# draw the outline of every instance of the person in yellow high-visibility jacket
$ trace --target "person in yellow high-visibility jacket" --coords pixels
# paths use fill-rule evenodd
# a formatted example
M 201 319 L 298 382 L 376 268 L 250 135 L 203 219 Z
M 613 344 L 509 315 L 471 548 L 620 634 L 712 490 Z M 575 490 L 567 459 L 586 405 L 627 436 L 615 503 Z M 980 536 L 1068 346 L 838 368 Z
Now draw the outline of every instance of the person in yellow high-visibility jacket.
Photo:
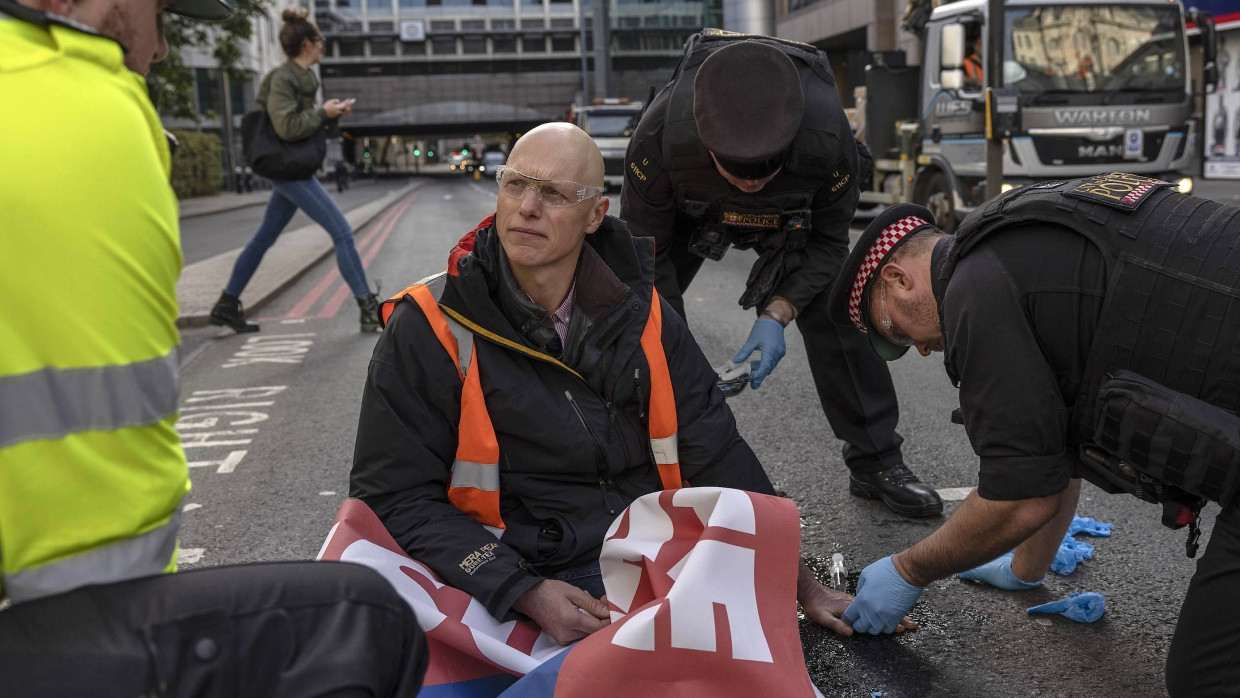
M 195 19 L 224 19 L 231 9 L 221 0 L 0 0 L 0 149 L 6 165 L 0 171 L 0 412 L 0 597 L 12 604 L 0 613 L 0 693 L 7 695 L 183 695 L 211 685 L 226 695 L 271 695 L 279 685 L 299 696 L 375 686 L 374 695 L 416 692 L 425 664 L 424 643 L 409 608 L 376 573 L 354 566 L 311 562 L 209 569 L 174 576 L 180 509 L 190 486 L 186 460 L 175 428 L 179 392 L 176 282 L 181 268 L 176 199 L 169 184 L 171 153 L 141 74 L 167 55 L 160 12 L 166 9 Z

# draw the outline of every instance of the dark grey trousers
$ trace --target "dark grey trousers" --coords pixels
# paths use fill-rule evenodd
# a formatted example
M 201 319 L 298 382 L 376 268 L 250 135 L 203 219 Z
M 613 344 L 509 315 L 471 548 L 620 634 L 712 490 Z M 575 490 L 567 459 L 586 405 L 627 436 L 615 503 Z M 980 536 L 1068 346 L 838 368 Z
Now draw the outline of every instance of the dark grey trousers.
M 1173 637 L 1166 664 L 1167 689 L 1172 698 L 1208 698 L 1240 696 L 1240 572 L 1240 506 L 1232 503 L 1218 514 L 1206 549 L 1190 582 Z
M 276 696 L 413 696 L 418 692 L 428 661 L 426 641 L 409 606 L 377 572 L 359 565 L 331 562 L 288 562 L 218 567 L 80 588 L 66 593 L 17 604 L 0 613 L 0 693 L 7 697 L 95 697 L 184 696 L 205 697 Z

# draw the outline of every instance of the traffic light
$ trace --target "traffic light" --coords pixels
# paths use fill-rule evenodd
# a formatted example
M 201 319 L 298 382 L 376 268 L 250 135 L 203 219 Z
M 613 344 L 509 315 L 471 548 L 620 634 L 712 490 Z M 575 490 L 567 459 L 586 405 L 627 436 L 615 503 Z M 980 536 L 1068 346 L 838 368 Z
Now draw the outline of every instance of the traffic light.
M 461 151 L 462 156 L 463 155 L 467 155 L 469 154 L 469 150 L 467 148 L 463 148 Z
M 421 150 L 417 148 L 415 148 L 412 154 L 416 157 L 417 157 L 421 155 Z
M 427 156 L 430 157 L 434 157 L 434 152 L 430 150 L 427 151 Z
M 369 150 L 365 150 L 363 153 L 363 158 L 368 159 L 372 156 Z

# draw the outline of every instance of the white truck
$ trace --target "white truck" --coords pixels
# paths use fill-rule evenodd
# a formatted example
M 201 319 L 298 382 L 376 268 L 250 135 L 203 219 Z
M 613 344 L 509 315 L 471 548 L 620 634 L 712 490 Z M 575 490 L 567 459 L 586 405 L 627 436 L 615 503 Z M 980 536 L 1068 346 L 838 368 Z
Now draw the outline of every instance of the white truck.
M 992 196 L 986 190 L 987 122 L 1003 137 L 1003 190 L 1049 179 L 1061 179 L 1117 171 L 1140 173 L 1178 183 L 1180 192 L 1190 192 L 1200 162 L 1187 34 L 1182 4 L 1165 0 L 1071 0 L 1049 3 L 1038 0 L 1006 0 L 1003 46 L 989 46 L 988 0 L 961 0 L 934 8 L 925 26 L 921 67 L 892 68 L 876 65 L 867 67 L 864 137 L 875 158 L 875 175 L 861 202 L 873 204 L 912 202 L 927 206 L 941 226 L 951 232 L 960 218 Z M 986 81 L 966 79 L 966 53 L 980 37 L 983 57 L 997 51 L 1002 57 L 1002 74 L 988 111 Z M 1210 20 L 1197 19 L 1203 26 L 1203 87 L 1216 79 L 1213 68 L 1214 36 Z
M 637 125 L 643 106 L 641 102 L 632 102 L 624 98 L 598 98 L 588 105 L 571 105 L 568 119 L 590 135 L 599 148 L 604 158 L 605 174 L 605 187 L 619 189 L 624 180 L 624 161 L 630 138 Z

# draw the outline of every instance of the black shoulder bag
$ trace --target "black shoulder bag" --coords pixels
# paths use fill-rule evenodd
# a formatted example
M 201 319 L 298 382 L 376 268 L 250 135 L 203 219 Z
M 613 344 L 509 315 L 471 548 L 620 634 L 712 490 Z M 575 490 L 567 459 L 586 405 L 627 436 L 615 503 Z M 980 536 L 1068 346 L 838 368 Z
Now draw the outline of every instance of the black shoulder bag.
M 311 177 L 319 168 L 326 155 L 326 130 L 320 127 L 313 135 L 297 141 L 284 141 L 277 135 L 265 108 L 246 113 L 242 120 L 241 131 L 244 157 L 254 173 L 271 180 L 297 180 Z

